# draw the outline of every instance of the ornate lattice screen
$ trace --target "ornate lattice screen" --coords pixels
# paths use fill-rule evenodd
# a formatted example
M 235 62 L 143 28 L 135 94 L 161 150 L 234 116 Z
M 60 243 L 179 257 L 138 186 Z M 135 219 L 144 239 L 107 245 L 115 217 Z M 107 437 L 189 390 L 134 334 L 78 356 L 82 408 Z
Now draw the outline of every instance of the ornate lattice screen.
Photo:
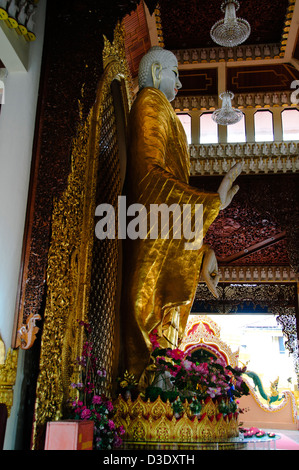
M 118 319 L 118 301 L 120 286 L 120 276 L 119 269 L 120 247 L 118 239 L 108 239 L 100 240 L 95 237 L 92 254 L 92 263 L 89 308 L 88 318 L 92 328 L 92 340 L 97 357 L 101 359 L 101 366 L 107 370 L 107 387 L 111 385 L 119 342 L 117 335 Z M 100 147 L 96 195 L 96 205 L 107 203 L 112 205 L 115 209 L 115 221 L 117 225 L 117 207 L 118 197 L 121 193 L 120 167 L 116 120 L 112 93 L 110 92 L 106 100 L 103 111 L 99 145 Z

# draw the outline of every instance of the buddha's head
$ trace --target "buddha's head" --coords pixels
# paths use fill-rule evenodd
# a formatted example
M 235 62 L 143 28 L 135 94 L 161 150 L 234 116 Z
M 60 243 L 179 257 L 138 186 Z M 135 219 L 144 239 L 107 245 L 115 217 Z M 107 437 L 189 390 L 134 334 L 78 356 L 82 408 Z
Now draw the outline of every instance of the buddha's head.
M 142 59 L 139 66 L 139 72 L 138 76 L 139 82 L 139 88 L 140 90 L 146 87 L 153 87 L 162 91 L 168 100 L 170 101 L 174 100 L 177 92 L 182 86 L 179 80 L 178 67 L 178 63 L 175 55 L 170 51 L 165 50 L 158 46 L 153 46 Z

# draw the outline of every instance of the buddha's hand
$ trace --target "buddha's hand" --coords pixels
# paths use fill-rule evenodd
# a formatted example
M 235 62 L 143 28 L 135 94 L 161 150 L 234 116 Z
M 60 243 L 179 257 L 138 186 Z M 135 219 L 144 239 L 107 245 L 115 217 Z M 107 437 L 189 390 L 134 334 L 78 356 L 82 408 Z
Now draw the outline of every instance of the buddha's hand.
M 219 297 L 216 287 L 217 287 L 220 277 L 218 273 L 218 265 L 215 253 L 211 248 L 208 248 L 204 255 L 201 273 L 201 280 L 205 282 L 208 288 L 213 295 L 217 298 Z
M 239 185 L 232 185 L 236 179 L 240 174 L 242 170 L 243 165 L 240 161 L 230 169 L 223 179 L 218 189 L 218 193 L 220 197 L 221 204 L 220 209 L 221 210 L 225 209 L 231 202 L 234 196 L 239 190 Z

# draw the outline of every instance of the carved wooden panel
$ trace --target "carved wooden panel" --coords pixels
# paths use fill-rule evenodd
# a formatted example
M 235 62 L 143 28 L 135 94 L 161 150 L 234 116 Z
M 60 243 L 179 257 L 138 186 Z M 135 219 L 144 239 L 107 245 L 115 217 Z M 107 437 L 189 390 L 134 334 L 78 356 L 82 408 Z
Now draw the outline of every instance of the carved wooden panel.
M 125 31 L 125 43 L 126 55 L 130 71 L 133 78 L 137 77 L 138 73 L 139 63 L 141 59 L 151 46 L 148 28 L 145 15 L 144 8 L 142 3 L 140 3 L 135 11 L 128 15 L 124 18 L 123 23 Z
M 298 241 L 299 200 L 297 188 L 299 175 L 270 175 L 240 176 L 237 182 L 241 188 L 232 202 L 225 210 L 220 212 L 218 217 L 208 230 L 205 241 L 213 247 L 219 260 L 224 260 L 243 251 L 243 256 L 235 261 L 239 265 L 268 265 L 282 264 L 289 265 L 293 268 L 294 272 L 298 272 Z M 206 178 L 194 177 L 190 181 L 192 185 L 207 190 L 216 191 L 222 178 L 212 177 Z M 252 252 L 250 248 L 261 243 L 256 249 Z M 280 234 L 286 232 L 285 236 Z

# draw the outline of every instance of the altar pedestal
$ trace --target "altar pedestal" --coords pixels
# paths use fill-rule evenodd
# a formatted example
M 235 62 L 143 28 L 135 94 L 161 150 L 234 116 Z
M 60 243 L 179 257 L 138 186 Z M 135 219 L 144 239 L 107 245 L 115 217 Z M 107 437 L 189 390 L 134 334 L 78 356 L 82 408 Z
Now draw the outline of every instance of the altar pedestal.
M 237 438 L 239 434 L 238 423 L 238 412 L 224 416 L 219 412 L 217 400 L 208 399 L 203 404 L 200 416 L 193 416 L 186 401 L 183 414 L 177 418 L 169 401 L 163 402 L 160 396 L 153 402 L 144 399 L 139 395 L 135 401 L 126 400 L 120 395 L 114 403 L 116 412 L 114 418 L 116 426 L 123 426 L 125 433 L 123 437 L 123 449 L 204 449 L 227 448 L 235 448 L 238 444 L 243 445 Z

